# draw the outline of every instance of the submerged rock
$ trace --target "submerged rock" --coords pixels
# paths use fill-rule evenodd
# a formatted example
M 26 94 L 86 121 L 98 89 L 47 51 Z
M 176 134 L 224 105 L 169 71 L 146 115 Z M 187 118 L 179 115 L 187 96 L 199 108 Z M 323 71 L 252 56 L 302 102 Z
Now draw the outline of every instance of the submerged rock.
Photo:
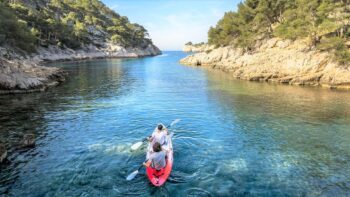
M 33 134 L 25 134 L 23 137 L 23 138 L 21 142 L 22 147 L 34 147 L 35 145 L 35 135 Z
M 6 146 L 4 144 L 0 144 L 0 163 L 2 163 L 7 157 L 7 153 Z
M 293 42 L 274 38 L 258 44 L 260 45 L 252 52 L 244 52 L 240 49 L 229 47 L 222 47 L 215 49 L 208 53 L 203 52 L 191 55 L 179 61 L 184 65 L 201 66 L 218 69 L 231 73 L 236 78 L 254 81 L 259 81 L 274 82 L 286 84 L 314 86 L 318 86 L 342 89 L 350 89 L 350 67 L 344 66 L 334 61 L 329 53 L 315 50 L 310 50 L 308 46 L 301 41 Z

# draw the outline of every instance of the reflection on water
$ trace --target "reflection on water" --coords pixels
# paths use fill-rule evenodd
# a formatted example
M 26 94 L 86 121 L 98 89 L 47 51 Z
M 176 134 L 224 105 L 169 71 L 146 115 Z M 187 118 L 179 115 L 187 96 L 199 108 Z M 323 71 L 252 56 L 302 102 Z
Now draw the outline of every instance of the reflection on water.
M 5 164 L 1 164 L 0 179 L 0 194 L 7 196 L 117 196 L 133 195 L 138 196 L 284 196 L 350 196 L 350 102 L 350 93 L 313 88 L 307 88 L 240 81 L 234 80 L 226 73 L 182 66 L 176 62 L 186 54 L 179 52 L 167 52 L 162 56 L 139 59 L 121 59 L 99 60 L 56 64 L 69 72 L 70 76 L 66 83 L 47 92 L 24 95 L 0 96 L 0 141 L 8 146 L 9 158 Z M 129 147 L 150 133 L 158 122 L 166 124 L 177 118 L 183 119 L 174 128 L 174 157 L 175 161 L 172 174 L 165 186 L 161 188 L 156 188 L 150 185 L 143 170 L 132 182 L 126 182 L 125 177 L 139 166 L 145 158 L 145 147 L 133 152 Z M 26 133 L 34 133 L 37 137 L 36 147 L 32 149 L 20 149 L 20 141 Z

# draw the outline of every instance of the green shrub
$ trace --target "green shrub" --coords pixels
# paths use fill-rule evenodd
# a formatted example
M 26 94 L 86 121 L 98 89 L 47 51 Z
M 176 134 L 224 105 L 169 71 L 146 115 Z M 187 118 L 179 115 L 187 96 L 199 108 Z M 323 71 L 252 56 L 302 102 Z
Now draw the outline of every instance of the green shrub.
M 3 44 L 5 43 L 16 46 L 22 49 L 32 51 L 34 47 L 38 45 L 47 46 L 51 44 L 54 45 L 66 46 L 72 48 L 78 48 L 83 44 L 88 44 L 92 42 L 92 34 L 99 30 L 102 36 L 107 40 L 120 43 L 124 46 L 133 46 L 142 47 L 152 42 L 148 37 L 148 31 L 143 27 L 135 23 L 130 23 L 127 17 L 123 17 L 108 8 L 100 0 L 79 0 L 73 1 L 69 0 L 61 1 L 57 0 L 43 1 L 34 8 L 26 4 L 37 4 L 32 0 L 17 0 L 15 1 L 0 1 L 0 36 L 0 43 Z M 93 28 L 97 31 L 90 31 L 90 28 Z M 115 35 L 119 35 L 118 39 Z
M 345 44 L 346 40 L 347 39 L 336 37 L 328 37 L 330 38 L 325 38 L 321 40 L 320 44 L 318 45 L 318 49 L 322 51 L 327 51 L 333 53 L 334 55 L 335 60 L 343 64 L 350 62 L 350 54 L 349 50 Z
M 31 33 L 27 27 L 27 22 L 23 20 L 18 19 L 14 13 L 14 11 L 9 7 L 3 3 L 0 2 L 0 34 L 2 38 L 2 39 L 6 39 L 1 42 L 0 43 L 4 44 L 5 42 L 19 48 L 29 52 L 31 52 L 35 51 L 35 38 Z
M 345 47 L 344 42 L 350 39 L 350 26 L 347 24 L 350 17 L 350 9 L 347 1 L 341 0 L 280 0 L 276 1 L 266 0 L 246 0 L 239 4 L 237 12 L 227 12 L 215 27 L 211 27 L 208 33 L 208 42 L 213 45 L 220 46 L 232 45 L 247 50 L 253 49 L 258 40 L 274 37 L 279 37 L 285 39 L 297 40 L 298 39 L 308 39 L 310 44 L 310 48 L 316 47 L 321 50 L 333 51 L 336 59 L 343 63 L 349 61 L 347 47 Z

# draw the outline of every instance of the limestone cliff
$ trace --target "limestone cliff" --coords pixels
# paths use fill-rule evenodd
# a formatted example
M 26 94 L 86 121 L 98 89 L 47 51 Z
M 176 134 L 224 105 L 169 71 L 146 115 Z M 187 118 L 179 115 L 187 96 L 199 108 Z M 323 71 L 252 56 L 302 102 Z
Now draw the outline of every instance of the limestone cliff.
M 312 50 L 302 41 L 291 41 L 274 38 L 274 39 L 267 40 L 258 44 L 254 52 L 249 53 L 237 48 L 229 47 L 223 47 L 215 49 L 208 53 L 203 52 L 191 55 L 181 60 L 180 63 L 187 65 L 200 66 L 204 66 L 223 70 L 231 73 L 236 78 L 254 81 L 261 81 L 300 85 L 319 86 L 331 88 L 346 89 L 350 89 L 350 68 L 335 62 L 329 53 Z

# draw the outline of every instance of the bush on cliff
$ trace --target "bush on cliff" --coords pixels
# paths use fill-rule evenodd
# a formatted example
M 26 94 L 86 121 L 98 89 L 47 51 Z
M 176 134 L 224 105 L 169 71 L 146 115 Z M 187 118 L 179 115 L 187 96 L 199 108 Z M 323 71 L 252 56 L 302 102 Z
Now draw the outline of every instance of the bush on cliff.
M 0 0 L 1 4 L 0 11 L 0 24 L 6 23 L 7 25 L 0 25 L 0 43 L 4 44 L 5 40 L 9 44 L 13 44 L 9 36 L 21 39 L 13 39 L 15 45 L 26 50 L 29 46 L 32 48 L 39 45 L 44 46 L 52 45 L 65 46 L 72 48 L 78 48 L 83 44 L 88 44 L 92 43 L 97 44 L 110 40 L 126 47 L 145 47 L 152 42 L 148 37 L 147 30 L 140 25 L 134 23 L 130 23 L 127 17 L 123 17 L 111 10 L 98 0 L 77 0 L 73 1 L 69 0 Z M 9 31 L 10 27 L 17 31 Z
M 294 40 L 299 39 L 307 39 L 311 48 L 318 48 L 322 50 L 332 51 L 335 55 L 336 59 L 343 63 L 350 62 L 348 56 L 350 56 L 348 48 L 345 44 L 341 47 L 327 47 L 323 47 L 332 40 L 339 40 L 346 41 L 350 39 L 350 21 L 348 20 L 350 16 L 350 7 L 347 0 L 247 0 L 238 5 L 237 12 L 227 12 L 222 19 L 217 23 L 216 27 L 211 27 L 208 33 L 208 42 L 217 46 L 222 46 L 231 45 L 248 50 L 253 49 L 255 43 L 260 40 L 273 37 L 277 37 Z
M 25 21 L 18 19 L 14 13 L 12 12 L 11 8 L 5 5 L 4 3 L 0 2 L 0 45 L 5 43 L 10 44 L 16 47 L 18 47 L 27 51 L 34 51 L 34 45 L 35 37 L 31 33 L 27 27 L 27 23 Z
M 330 38 L 325 38 L 320 41 L 322 42 L 318 45 L 318 49 L 319 49 L 323 51 L 329 51 L 333 52 L 335 57 L 340 63 L 344 64 L 350 62 L 350 53 L 346 45 L 345 46 L 346 40 L 345 38 L 333 37 L 328 37 Z

